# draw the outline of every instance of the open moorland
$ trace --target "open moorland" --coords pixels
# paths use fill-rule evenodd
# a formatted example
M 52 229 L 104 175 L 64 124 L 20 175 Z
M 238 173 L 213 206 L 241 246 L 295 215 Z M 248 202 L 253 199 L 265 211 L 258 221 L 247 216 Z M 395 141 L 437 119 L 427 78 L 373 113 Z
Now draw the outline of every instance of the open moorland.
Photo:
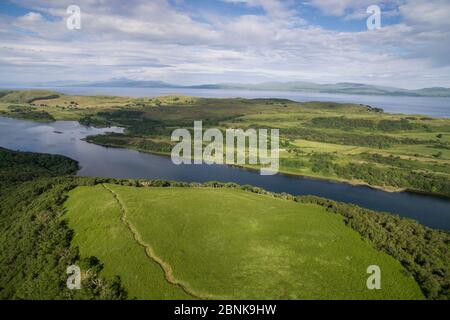
M 145 152 L 169 154 L 175 142 L 169 141 L 173 130 L 181 127 L 192 128 L 194 121 L 202 120 L 204 128 L 216 127 L 222 130 L 229 128 L 278 128 L 281 136 L 280 171 L 285 173 L 337 180 L 358 184 L 366 184 L 392 191 L 405 189 L 450 196 L 450 119 L 440 119 L 417 115 L 388 114 L 379 109 L 363 105 L 316 102 L 300 103 L 287 100 L 271 99 L 213 99 L 171 96 L 152 98 L 135 98 L 100 96 L 71 96 L 48 91 L 28 90 L 24 91 L 0 91 L 0 115 L 42 121 L 65 120 L 77 120 L 86 125 L 101 126 L 115 125 L 125 127 L 125 133 L 88 137 L 89 142 L 109 146 L 130 148 Z

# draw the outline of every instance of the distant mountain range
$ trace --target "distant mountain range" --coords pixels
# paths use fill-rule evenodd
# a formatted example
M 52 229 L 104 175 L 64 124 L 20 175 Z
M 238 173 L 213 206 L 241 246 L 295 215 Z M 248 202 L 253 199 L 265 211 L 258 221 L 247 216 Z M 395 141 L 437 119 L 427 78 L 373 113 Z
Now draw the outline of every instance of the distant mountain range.
M 439 87 L 435 87 L 412 90 L 383 86 L 379 86 L 355 83 L 318 84 L 309 82 L 296 81 L 292 82 L 268 82 L 256 84 L 222 83 L 224 84 L 209 84 L 189 86 L 175 85 L 160 81 L 141 81 L 122 78 L 105 81 L 95 82 L 73 82 L 75 81 L 41 83 L 34 86 L 47 87 L 110 87 L 151 88 L 163 88 L 208 89 L 241 90 L 266 91 L 312 92 L 317 93 L 372 95 L 405 96 L 450 97 L 450 88 Z

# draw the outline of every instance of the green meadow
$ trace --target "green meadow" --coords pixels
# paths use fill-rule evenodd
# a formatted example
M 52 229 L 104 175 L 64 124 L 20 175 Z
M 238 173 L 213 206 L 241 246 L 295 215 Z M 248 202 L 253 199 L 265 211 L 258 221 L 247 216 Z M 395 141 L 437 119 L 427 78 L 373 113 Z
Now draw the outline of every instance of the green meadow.
M 94 186 L 78 187 L 71 191 L 64 206 L 67 212 L 64 216 L 74 233 L 72 247 L 78 247 L 81 257 L 95 256 L 103 263 L 102 274 L 106 277 L 118 275 L 130 298 L 147 299 L 371 299 L 423 299 L 421 290 L 411 275 L 392 257 L 377 250 L 356 232 L 344 223 L 342 216 L 330 213 L 324 207 L 313 204 L 304 204 L 236 189 L 218 188 L 141 188 L 109 184 L 101 184 Z M 382 290 L 368 290 L 366 284 L 369 275 L 365 272 L 369 265 L 379 265 L 382 273 Z

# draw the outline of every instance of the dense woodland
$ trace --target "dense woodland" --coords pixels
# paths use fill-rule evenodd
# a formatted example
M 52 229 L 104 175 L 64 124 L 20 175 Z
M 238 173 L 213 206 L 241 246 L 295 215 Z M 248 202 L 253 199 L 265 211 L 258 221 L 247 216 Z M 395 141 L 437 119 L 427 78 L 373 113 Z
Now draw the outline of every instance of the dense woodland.
M 94 257 L 80 258 L 77 249 L 70 246 L 73 233 L 62 219 L 63 211 L 62 205 L 66 198 L 66 192 L 78 185 L 95 183 L 95 179 L 77 179 L 71 176 L 78 168 L 76 161 L 60 156 L 16 152 L 0 149 L 0 299 L 126 299 L 126 293 L 120 284 L 120 278 L 104 279 L 98 275 L 103 265 Z M 72 264 L 77 264 L 84 270 L 83 275 L 82 290 L 71 291 L 66 288 L 66 267 Z
M 52 177 L 74 174 L 79 168 L 77 162 L 71 159 L 57 155 L 44 154 L 40 154 L 24 152 L 11 151 L 0 147 L 0 169 L 1 187 L 9 187 L 11 184 L 31 180 L 35 178 Z
M 147 138 L 139 136 L 127 135 L 125 138 L 123 134 L 109 133 L 104 135 L 88 136 L 85 140 L 88 142 L 94 143 L 100 145 L 115 147 L 132 148 L 142 151 L 150 151 L 155 153 L 170 154 L 174 145 L 175 144 L 164 141 L 157 141 Z

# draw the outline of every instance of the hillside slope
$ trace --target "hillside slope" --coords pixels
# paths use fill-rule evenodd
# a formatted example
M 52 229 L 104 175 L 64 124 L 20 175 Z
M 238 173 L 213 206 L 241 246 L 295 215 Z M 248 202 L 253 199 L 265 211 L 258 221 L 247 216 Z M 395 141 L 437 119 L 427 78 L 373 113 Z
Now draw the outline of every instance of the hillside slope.
M 82 255 L 94 255 L 104 262 L 106 275 L 119 274 L 128 293 L 142 299 L 153 298 L 179 298 L 188 294 L 191 298 L 242 299 L 415 299 L 423 297 L 418 286 L 413 279 L 395 259 L 374 249 L 369 243 L 362 240 L 359 235 L 344 224 L 342 217 L 329 213 L 321 206 L 310 204 L 303 204 L 233 189 L 187 188 L 138 188 L 113 185 L 81 187 L 72 191 L 66 204 L 69 226 L 75 230 L 74 244 L 78 246 Z M 366 286 L 367 275 L 366 268 L 373 264 L 379 265 L 383 273 L 383 290 L 368 290 Z M 145 256 L 145 249 L 150 250 Z

